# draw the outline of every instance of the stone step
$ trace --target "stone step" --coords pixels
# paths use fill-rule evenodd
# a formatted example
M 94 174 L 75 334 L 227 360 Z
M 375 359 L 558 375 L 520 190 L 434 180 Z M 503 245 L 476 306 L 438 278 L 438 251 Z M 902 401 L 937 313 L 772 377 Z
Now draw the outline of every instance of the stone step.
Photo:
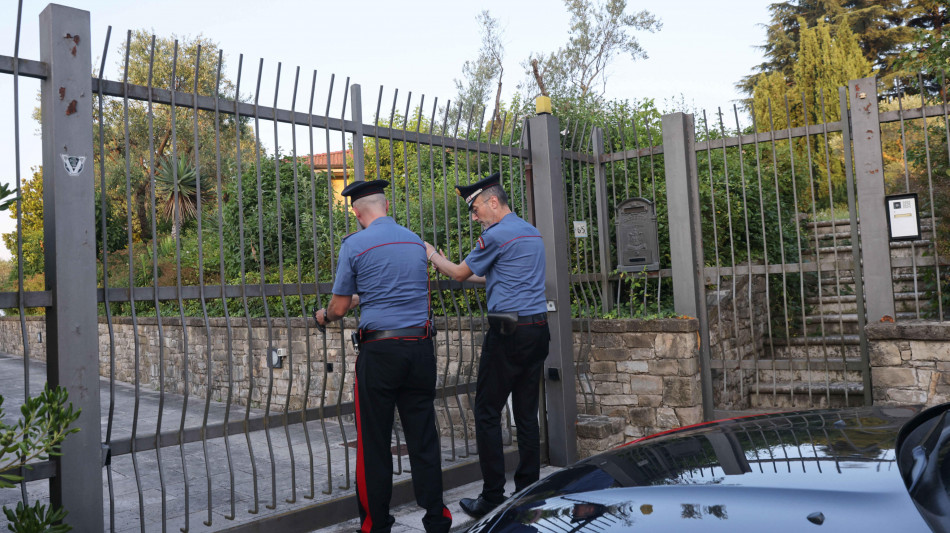
M 739 369 L 757 372 L 800 371 L 822 372 L 827 371 L 861 371 L 862 365 L 859 357 L 852 355 L 843 359 L 839 356 L 833 358 L 830 353 L 828 360 L 814 357 L 810 359 L 803 358 L 781 359 L 783 358 L 733 360 L 711 359 L 710 364 L 711 369 L 728 370 L 735 370 Z
M 769 361 L 774 360 L 794 360 L 815 362 L 820 360 L 823 364 L 825 358 L 829 361 L 860 360 L 860 342 L 844 344 L 837 342 L 831 342 L 830 338 L 836 337 L 833 335 L 826 335 L 824 344 L 820 343 L 821 339 L 817 337 L 814 344 L 785 345 L 771 345 L 766 341 L 763 345 L 763 360 Z M 846 337 L 859 337 L 856 335 L 846 335 Z
M 819 231 L 828 228 L 838 228 L 845 227 L 850 228 L 851 221 L 849 217 L 843 217 L 832 220 L 813 221 L 804 220 L 803 227 L 812 230 Z M 920 222 L 922 227 L 930 222 L 931 219 L 930 212 L 921 212 L 919 215 Z M 841 214 L 847 214 L 847 209 L 844 209 Z M 858 217 L 857 220 L 860 226 L 860 217 Z M 836 213 L 839 213 L 836 208 Z
M 754 409 L 769 408 L 809 408 L 854 407 L 864 405 L 864 389 L 863 382 L 839 382 L 827 384 L 823 383 L 819 384 L 812 383 L 810 387 L 807 383 L 792 382 L 760 383 L 756 386 L 750 387 L 749 398 L 749 407 Z
M 817 305 L 843 303 L 856 303 L 856 295 L 852 294 L 836 295 L 810 297 L 806 298 L 806 303 L 812 305 Z M 926 293 L 919 292 L 895 292 L 894 297 L 895 301 L 913 301 L 918 298 L 923 300 L 927 297 Z
M 819 240 L 835 240 L 840 241 L 845 240 L 849 241 L 852 237 L 850 230 L 850 225 L 841 226 L 837 224 L 833 230 L 830 226 L 822 228 L 815 232 L 811 233 L 811 238 L 812 242 L 817 234 Z M 932 225 L 922 223 L 920 227 L 921 236 L 932 236 L 933 232 Z M 859 229 L 859 235 L 861 233 Z
M 779 360 L 760 360 L 758 368 L 753 373 L 753 379 L 760 383 L 798 383 L 811 386 L 813 390 L 817 386 L 823 386 L 836 383 L 863 383 L 863 366 L 860 360 L 854 357 L 844 360 L 830 358 L 826 361 L 813 357 L 810 361 L 805 359 Z M 777 368 L 770 368 L 773 363 Z
M 823 337 L 805 336 L 787 338 L 776 337 L 772 339 L 765 339 L 762 344 L 767 347 L 772 346 L 777 348 L 782 347 L 805 346 L 819 346 L 823 345 L 830 346 L 840 345 L 845 346 L 856 346 L 860 344 L 860 339 L 858 335 L 827 335 Z
M 854 335 L 858 334 L 858 317 L 857 313 L 826 313 L 806 316 L 805 320 L 806 324 L 806 333 L 811 336 L 821 336 L 823 326 L 825 335 L 843 333 Z M 896 318 L 898 321 L 918 319 L 916 312 L 898 312 Z
M 913 241 L 899 241 L 890 243 L 890 247 L 891 251 L 928 249 L 932 247 L 933 241 L 929 239 L 921 239 Z M 853 248 L 852 244 L 839 244 L 836 246 L 820 246 L 817 254 L 821 257 L 826 257 L 833 256 L 836 252 L 839 257 L 846 254 L 850 256 L 853 252 Z M 815 249 L 810 245 L 803 248 L 802 253 L 803 259 L 807 261 L 814 261 Z

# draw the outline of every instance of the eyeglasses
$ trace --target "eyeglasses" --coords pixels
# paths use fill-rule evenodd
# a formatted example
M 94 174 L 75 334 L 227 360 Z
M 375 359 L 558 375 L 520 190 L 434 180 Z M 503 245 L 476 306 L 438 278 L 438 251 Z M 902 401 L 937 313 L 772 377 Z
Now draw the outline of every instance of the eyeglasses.
M 470 212 L 477 217 L 478 215 L 479 205 L 478 207 L 477 203 L 473 203 L 472 207 L 470 208 Z M 483 205 L 490 201 L 490 197 L 482 201 L 480 205 Z

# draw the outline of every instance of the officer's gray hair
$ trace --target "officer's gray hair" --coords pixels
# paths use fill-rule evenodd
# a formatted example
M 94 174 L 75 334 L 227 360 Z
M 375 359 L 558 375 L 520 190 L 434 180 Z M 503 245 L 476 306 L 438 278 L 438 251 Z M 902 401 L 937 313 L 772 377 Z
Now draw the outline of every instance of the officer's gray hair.
M 499 203 L 503 206 L 508 206 L 508 196 L 500 185 L 494 185 L 490 187 L 482 192 L 482 195 L 485 195 L 486 201 L 488 197 L 494 197 L 498 199 Z
M 381 194 L 373 194 L 354 200 L 351 204 L 361 211 L 370 210 L 378 210 L 385 214 L 386 210 L 386 199 L 385 195 L 380 193 Z

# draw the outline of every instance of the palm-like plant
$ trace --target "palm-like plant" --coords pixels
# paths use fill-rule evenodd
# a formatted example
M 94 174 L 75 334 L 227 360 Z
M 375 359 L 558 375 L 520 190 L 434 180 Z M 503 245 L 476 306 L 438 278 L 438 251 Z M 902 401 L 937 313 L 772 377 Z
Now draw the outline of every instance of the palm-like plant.
M 11 189 L 7 183 L 0 183 L 0 212 L 8 209 L 15 203 L 18 198 L 16 194 L 16 189 Z
M 176 238 L 184 221 L 196 218 L 198 211 L 199 184 L 202 202 L 209 202 L 213 196 L 212 191 L 213 184 L 210 176 L 202 176 L 199 183 L 198 173 L 192 163 L 186 157 L 166 157 L 160 164 L 155 176 L 155 185 L 156 199 L 161 205 L 162 216 L 166 219 L 172 221 L 173 227 L 172 234 Z

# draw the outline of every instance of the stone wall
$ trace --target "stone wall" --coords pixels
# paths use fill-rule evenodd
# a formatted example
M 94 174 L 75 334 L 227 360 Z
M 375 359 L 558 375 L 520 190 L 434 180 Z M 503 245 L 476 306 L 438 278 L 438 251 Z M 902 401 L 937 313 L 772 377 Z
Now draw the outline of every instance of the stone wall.
M 631 320 L 609 320 L 575 321 L 575 353 L 578 357 L 579 388 L 577 398 L 580 415 L 578 425 L 578 452 L 583 458 L 635 438 L 665 430 L 702 421 L 702 402 L 700 382 L 698 321 L 694 319 Z
M 930 406 L 950 401 L 950 322 L 899 322 L 868 324 L 867 329 L 870 359 L 873 400 L 875 404 L 888 405 L 922 404 Z
M 182 329 L 180 317 L 163 317 L 160 336 L 158 320 L 153 317 L 139 317 L 135 329 L 130 317 L 114 317 L 111 329 L 103 317 L 99 323 L 99 358 L 100 376 L 109 377 L 113 356 L 116 380 L 134 384 L 136 373 L 142 386 L 156 390 L 162 382 L 165 391 L 180 394 L 187 392 L 191 397 L 206 398 L 208 391 L 209 366 L 211 395 L 215 401 L 226 401 L 230 387 L 233 404 L 246 405 L 249 397 L 252 407 L 265 407 L 270 389 L 271 410 L 281 412 L 286 404 L 292 411 L 303 407 L 309 367 L 309 408 L 317 405 L 323 396 L 328 406 L 352 401 L 356 354 L 349 339 L 357 323 L 351 318 L 345 319 L 342 333 L 338 322 L 329 328 L 326 337 L 316 329 L 313 319 L 293 318 L 288 323 L 284 318 L 272 319 L 270 331 L 264 319 L 209 318 L 207 324 L 201 318 L 186 318 Z M 463 320 L 460 328 L 456 319 L 440 323 L 437 350 L 439 357 L 438 386 L 473 380 L 473 353 L 477 354 L 481 344 L 481 330 L 476 327 L 474 339 L 469 330 L 469 320 Z M 23 356 L 21 327 L 19 317 L 0 317 L 0 352 Z M 41 317 L 26 317 L 26 325 L 31 359 L 44 361 L 46 357 L 45 319 Z M 269 344 L 285 352 L 282 368 L 273 369 L 272 383 L 265 355 Z M 467 398 L 462 394 L 462 409 L 468 409 Z M 455 420 L 459 419 L 457 406 L 452 414 Z M 138 353 L 138 368 L 136 372 L 136 349 Z M 324 388 L 324 367 L 327 374 Z
M 765 290 L 765 277 L 757 276 L 752 277 L 751 295 L 748 275 L 736 276 L 734 290 L 731 277 L 724 279 L 719 285 L 719 289 L 707 290 L 707 314 L 709 318 L 711 373 L 713 380 L 714 404 L 721 409 L 742 409 L 749 408 L 747 391 L 755 379 L 752 371 L 740 369 L 740 362 L 762 356 L 768 331 L 768 303 Z
M 698 356 L 698 321 L 669 319 L 665 320 L 616 320 L 574 321 L 574 340 L 578 363 L 579 449 L 584 457 L 634 438 L 702 420 Z M 140 317 L 135 329 L 129 317 L 117 317 L 112 319 L 112 335 L 104 318 L 99 323 L 100 375 L 109 376 L 113 356 L 116 379 L 133 384 L 136 374 L 135 340 L 138 335 L 138 376 L 141 386 L 157 390 L 162 381 L 167 392 L 185 393 L 185 335 L 188 343 L 188 392 L 191 397 L 206 398 L 210 366 L 212 399 L 226 401 L 230 382 L 233 403 L 239 405 L 265 406 L 270 382 L 265 356 L 268 330 L 264 319 L 230 319 L 230 352 L 227 320 L 186 318 L 183 330 L 180 318 L 163 318 L 161 337 L 156 317 Z M 296 317 L 287 324 L 283 318 L 271 322 L 272 346 L 286 350 L 283 368 L 273 370 L 271 410 L 282 411 L 286 403 L 292 411 L 301 408 L 306 388 L 308 339 L 310 351 L 310 408 L 323 397 L 328 405 L 351 401 L 356 356 L 348 339 L 357 323 L 347 318 L 342 335 L 338 324 L 328 332 L 324 357 L 324 336 L 313 327 L 313 322 Z M 474 381 L 482 337 L 481 323 L 468 319 L 439 322 L 437 386 Z M 463 417 L 461 411 L 469 411 L 471 395 L 462 392 L 443 403 L 437 398 L 437 415 L 443 431 L 453 428 L 458 437 L 474 430 L 470 413 Z M 18 317 L 1 317 L 0 322 L 0 352 L 22 355 L 22 331 Z M 46 345 L 44 317 L 28 317 L 26 321 L 32 359 L 45 360 Z M 327 385 L 323 388 L 323 368 L 327 368 Z M 164 376 L 160 381 L 160 361 L 164 361 Z

